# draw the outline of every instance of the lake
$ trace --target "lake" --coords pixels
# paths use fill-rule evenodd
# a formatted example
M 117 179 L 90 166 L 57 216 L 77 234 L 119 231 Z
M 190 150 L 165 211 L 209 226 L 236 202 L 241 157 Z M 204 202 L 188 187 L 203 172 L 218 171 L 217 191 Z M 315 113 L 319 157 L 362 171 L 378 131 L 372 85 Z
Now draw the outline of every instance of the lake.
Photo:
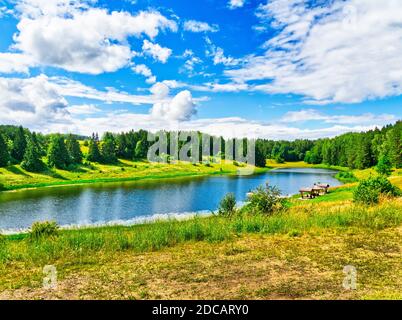
M 217 209 L 219 202 L 224 195 L 230 192 L 234 193 L 239 202 L 245 201 L 246 193 L 267 182 L 278 187 L 284 196 L 297 193 L 301 187 L 312 186 L 315 182 L 327 183 L 334 187 L 342 184 L 334 178 L 336 171 L 321 169 L 298 168 L 292 169 L 276 169 L 263 174 L 248 176 L 217 176 L 173 179 L 153 181 L 108 183 L 76 186 L 46 188 L 14 192 L 0 193 L 0 230 L 8 232 L 23 230 L 31 226 L 33 222 L 48 220 L 56 221 L 59 225 L 68 226 L 97 225 L 111 223 L 129 224 L 143 222 L 161 218 L 171 217 L 180 218 L 190 214 L 205 214 Z

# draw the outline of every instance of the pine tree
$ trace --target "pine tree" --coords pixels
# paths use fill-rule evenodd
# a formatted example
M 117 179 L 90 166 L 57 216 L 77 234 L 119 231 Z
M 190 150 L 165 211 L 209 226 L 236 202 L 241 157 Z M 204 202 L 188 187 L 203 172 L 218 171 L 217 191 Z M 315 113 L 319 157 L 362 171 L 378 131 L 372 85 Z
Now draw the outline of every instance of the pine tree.
M 89 143 L 89 148 L 87 156 L 87 160 L 93 162 L 101 162 L 102 158 L 99 149 L 99 145 L 95 135 L 93 135 Z
M 257 141 L 255 147 L 255 165 L 258 167 L 265 167 L 266 165 L 266 156 L 265 156 L 263 151 L 263 147 L 259 141 Z
M 116 151 L 116 145 L 114 136 L 110 133 L 106 132 L 104 136 L 102 145 L 101 149 L 101 153 L 102 161 L 105 163 L 113 163 L 117 162 Z
M 145 159 L 147 156 L 147 152 L 148 152 L 147 148 L 147 144 L 146 141 L 142 140 L 141 140 L 139 141 L 138 141 L 135 148 L 134 157 L 136 159 Z
M 9 152 L 8 151 L 8 147 L 5 140 L 4 139 L 4 138 L 1 133 L 0 136 L 0 167 L 4 167 L 8 165 L 10 158 Z
M 21 166 L 24 170 L 31 172 L 38 172 L 43 171 L 44 167 L 45 167 L 44 164 L 41 159 L 41 155 L 37 140 L 36 139 L 36 134 L 34 133 L 28 138 L 26 150 Z
M 67 138 L 66 143 L 66 147 L 72 163 L 76 164 L 80 164 L 82 163 L 83 155 L 81 150 L 80 145 L 76 138 L 72 135 L 70 134 Z
M 13 143 L 13 148 L 11 154 L 13 158 L 19 162 L 21 162 L 23 159 L 25 153 L 26 147 L 27 144 L 24 130 L 22 126 L 20 126 L 17 131 Z
M 71 162 L 66 146 L 64 139 L 61 135 L 58 134 L 53 136 L 52 135 L 51 140 L 48 149 L 47 157 L 49 166 L 54 167 L 61 169 L 66 169 L 67 167 Z

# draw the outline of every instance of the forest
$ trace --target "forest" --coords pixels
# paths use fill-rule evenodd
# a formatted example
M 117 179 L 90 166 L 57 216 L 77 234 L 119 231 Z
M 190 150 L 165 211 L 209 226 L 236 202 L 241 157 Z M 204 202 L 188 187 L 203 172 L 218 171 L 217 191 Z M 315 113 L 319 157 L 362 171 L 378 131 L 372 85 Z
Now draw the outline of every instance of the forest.
M 53 167 L 69 170 L 82 163 L 95 162 L 109 164 L 115 163 L 120 159 L 139 160 L 146 159 L 148 151 L 153 142 L 147 142 L 148 132 L 144 130 L 124 132 L 116 134 L 107 132 L 100 138 L 96 132 L 90 137 L 71 134 L 50 134 L 46 135 L 34 132 L 20 126 L 2 125 L 0 129 L 0 167 L 5 167 L 9 165 L 20 164 L 23 169 L 32 172 L 39 172 Z M 397 168 L 402 168 L 402 120 L 392 125 L 388 125 L 382 128 L 358 133 L 348 133 L 332 138 L 313 140 L 302 139 L 291 141 L 276 141 L 264 139 L 256 139 L 256 166 L 264 167 L 266 159 L 273 159 L 279 163 L 297 161 L 304 161 L 311 164 L 323 164 L 347 167 L 354 169 L 364 169 L 380 164 Z M 221 141 L 220 153 L 214 154 L 211 146 L 210 155 L 225 158 L 225 138 L 209 136 L 212 141 L 217 139 Z M 174 132 L 166 132 L 168 139 L 168 148 L 170 138 Z M 242 139 L 246 150 L 248 139 Z M 82 146 L 86 147 L 88 151 L 83 155 Z M 200 152 L 200 161 L 204 155 Z

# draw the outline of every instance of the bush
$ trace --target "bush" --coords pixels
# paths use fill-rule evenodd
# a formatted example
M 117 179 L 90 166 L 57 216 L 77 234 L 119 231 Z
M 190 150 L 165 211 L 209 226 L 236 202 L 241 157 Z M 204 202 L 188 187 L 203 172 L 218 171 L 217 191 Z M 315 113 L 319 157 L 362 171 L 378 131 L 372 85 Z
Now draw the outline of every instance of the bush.
M 259 186 L 256 190 L 252 191 L 248 198 L 249 205 L 248 206 L 253 212 L 257 213 L 270 214 L 282 208 L 283 208 L 284 202 L 281 196 L 280 190 L 276 186 L 271 186 L 270 187 L 268 183 L 264 186 Z
M 45 237 L 56 237 L 58 234 L 58 230 L 59 228 L 56 222 L 50 221 L 52 222 L 46 221 L 44 222 L 36 222 L 32 225 L 31 229 L 30 238 L 32 240 L 38 240 Z
M 218 210 L 218 214 L 222 216 L 229 216 L 233 215 L 236 211 L 236 199 L 234 194 L 232 193 L 228 193 L 230 194 L 225 195 L 221 201 L 220 202 Z
M 335 177 L 345 183 L 350 183 L 358 181 L 358 180 L 354 175 L 352 172 L 348 171 L 342 171 L 338 173 L 337 173 Z
M 4 184 L 0 183 L 0 191 L 6 190 L 5 189 Z
M 380 195 L 384 195 L 390 197 L 401 196 L 401 190 L 395 186 L 385 177 L 381 176 L 382 177 L 374 177 L 376 178 L 371 177 L 367 179 L 360 182 L 357 188 L 354 193 L 354 201 L 370 205 L 370 204 L 374 204 L 379 203 Z

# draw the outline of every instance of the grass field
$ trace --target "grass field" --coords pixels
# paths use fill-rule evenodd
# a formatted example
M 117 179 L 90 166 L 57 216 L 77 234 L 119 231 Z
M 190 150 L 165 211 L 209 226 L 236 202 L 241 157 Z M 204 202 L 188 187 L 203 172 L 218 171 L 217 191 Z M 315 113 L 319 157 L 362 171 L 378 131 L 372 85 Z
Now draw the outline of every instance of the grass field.
M 4 168 L 0 168 L 0 186 L 2 185 L 4 190 L 14 190 L 28 188 L 35 188 L 51 186 L 95 183 L 104 182 L 135 181 L 135 180 L 173 178 L 178 177 L 207 175 L 228 174 L 236 174 L 238 170 L 250 168 L 258 172 L 262 172 L 267 169 L 251 167 L 240 167 L 235 165 L 229 161 L 222 161 L 222 163 L 200 164 L 193 164 L 185 162 L 180 162 L 176 164 L 148 163 L 150 162 L 137 161 L 119 160 L 119 163 L 115 165 L 106 165 L 100 164 L 82 165 L 71 171 L 54 169 L 49 170 L 42 173 L 31 173 L 24 170 L 18 165 L 11 166 Z
M 28 298 L 32 299 L 51 298 L 124 298 L 133 299 L 184 298 L 221 299 L 232 298 L 334 298 L 338 299 L 377 298 L 402 298 L 401 230 L 402 216 L 402 199 L 386 201 L 371 208 L 357 206 L 349 202 L 329 203 L 304 203 L 291 207 L 289 211 L 271 216 L 241 216 L 230 219 L 218 217 L 201 218 L 180 222 L 174 221 L 127 227 L 110 227 L 76 230 L 64 230 L 57 237 L 31 241 L 28 235 L 19 235 L 3 238 L 0 247 L 0 298 Z M 58 269 L 59 283 L 57 290 L 42 290 L 43 265 L 54 264 Z M 342 288 L 343 270 L 344 265 L 354 265 L 358 271 L 358 291 L 348 291 Z
M 352 198 L 355 183 L 331 189 L 329 194 L 313 200 L 300 201 L 295 197 L 291 199 L 288 209 L 270 216 L 242 214 L 229 219 L 215 216 L 184 221 L 169 221 L 126 227 L 107 227 L 59 231 L 57 236 L 34 240 L 27 234 L 0 236 L 0 299 L 245 299 L 402 299 L 402 198 L 384 200 L 378 205 L 368 207 L 354 204 Z M 42 287 L 44 265 L 55 265 L 58 273 L 58 285 L 56 289 L 47 290 Z M 352 264 L 357 270 L 357 290 L 346 290 L 341 286 L 344 278 L 343 267 Z M 164 168 L 144 163 L 130 163 L 126 166 L 137 166 L 138 172 L 150 170 L 161 174 Z M 373 170 L 354 170 L 353 174 L 360 179 L 376 174 Z M 397 169 L 390 179 L 402 188 L 402 173 Z M 190 164 L 181 164 L 174 169 L 185 168 L 193 175 L 197 167 Z M 302 167 L 307 165 L 300 163 L 284 163 L 280 167 Z M 229 163 L 224 171 L 228 172 L 235 167 Z M 107 171 L 107 165 L 100 170 Z

